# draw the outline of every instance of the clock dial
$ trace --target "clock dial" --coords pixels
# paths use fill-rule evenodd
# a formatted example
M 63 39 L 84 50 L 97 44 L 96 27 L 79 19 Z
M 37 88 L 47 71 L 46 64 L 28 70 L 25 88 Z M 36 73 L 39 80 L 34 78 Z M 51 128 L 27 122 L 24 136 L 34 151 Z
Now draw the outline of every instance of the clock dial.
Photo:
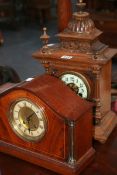
M 27 99 L 22 99 L 18 101 L 11 105 L 10 114 L 10 123 L 14 131 L 20 136 L 24 139 L 28 141 L 37 141 L 41 139 L 44 135 L 47 127 L 46 117 L 44 112 L 44 108 L 42 106 L 38 106 L 36 105 L 31 101 Z
M 89 97 L 90 93 L 90 88 L 89 84 L 84 76 L 80 75 L 82 74 L 67 72 L 69 73 L 65 73 L 60 76 L 60 79 L 68 86 L 74 91 L 75 91 L 75 93 L 85 99 L 87 99 Z

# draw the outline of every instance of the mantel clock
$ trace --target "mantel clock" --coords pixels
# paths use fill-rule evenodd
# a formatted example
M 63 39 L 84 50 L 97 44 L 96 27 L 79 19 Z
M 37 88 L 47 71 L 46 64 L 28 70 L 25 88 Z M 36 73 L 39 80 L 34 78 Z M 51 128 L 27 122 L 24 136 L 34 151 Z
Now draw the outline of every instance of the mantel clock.
M 0 151 L 30 162 L 32 163 L 61 174 L 65 174 L 72 175 L 78 174 L 90 163 L 94 156 L 95 151 L 92 146 L 93 129 L 92 126 L 92 104 L 84 100 L 80 97 L 75 95 L 63 82 L 52 76 L 48 75 L 42 75 L 39 77 L 37 77 L 29 81 L 25 81 L 18 84 L 5 84 L 0 87 Z M 85 127 L 86 132 L 83 131 Z
M 33 57 L 40 61 L 43 65 L 47 73 L 53 76 L 57 77 L 73 90 L 77 93 L 76 94 L 87 100 L 95 102 L 94 113 L 94 122 L 95 126 L 94 133 L 94 138 L 99 141 L 104 143 L 107 139 L 110 134 L 115 127 L 117 123 L 117 118 L 115 114 L 111 110 L 111 63 L 112 57 L 116 56 L 117 50 L 110 48 L 104 44 L 99 41 L 99 37 L 102 32 L 95 27 L 94 23 L 90 17 L 89 13 L 84 11 L 83 9 L 86 4 L 81 1 L 77 4 L 79 11 L 74 13 L 72 18 L 70 22 L 68 23 L 68 27 L 62 32 L 57 35 L 60 42 L 55 44 L 48 44 L 49 37 L 46 33 L 46 29 L 44 27 L 44 35 L 41 36 L 41 38 L 44 42 L 44 46 L 39 50 L 33 54 Z

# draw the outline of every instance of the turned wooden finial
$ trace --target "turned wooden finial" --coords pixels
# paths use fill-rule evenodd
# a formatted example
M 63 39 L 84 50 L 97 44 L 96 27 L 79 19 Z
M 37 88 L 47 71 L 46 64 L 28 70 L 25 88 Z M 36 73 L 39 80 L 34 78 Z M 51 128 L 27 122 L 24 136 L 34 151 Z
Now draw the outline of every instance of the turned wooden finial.
M 82 1 L 84 0 L 78 0 L 77 6 L 78 6 L 80 14 L 81 13 L 82 13 L 84 8 L 86 5 L 87 4 Z
M 43 35 L 41 35 L 40 39 L 41 39 L 45 46 L 45 44 L 49 44 L 48 43 L 50 37 L 51 36 L 47 35 L 47 28 L 45 26 L 43 29 Z
M 45 52 L 46 52 L 48 48 L 48 44 L 50 36 L 47 34 L 47 28 L 45 26 L 43 29 L 43 35 L 41 35 L 40 39 L 42 40 L 43 44 L 42 51 Z

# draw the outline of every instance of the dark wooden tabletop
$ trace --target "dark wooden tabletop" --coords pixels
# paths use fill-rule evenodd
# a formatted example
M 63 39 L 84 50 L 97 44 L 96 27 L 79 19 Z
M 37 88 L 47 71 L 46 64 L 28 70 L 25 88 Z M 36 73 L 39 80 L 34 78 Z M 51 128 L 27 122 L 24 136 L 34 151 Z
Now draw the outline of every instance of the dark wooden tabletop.
M 106 143 L 107 144 L 101 144 L 97 142 L 94 143 L 94 146 L 96 150 L 95 160 L 94 158 L 93 162 L 80 174 L 83 175 L 117 175 L 117 126 L 114 130 Z M 0 175 L 57 175 L 56 173 L 46 170 L 37 166 L 24 161 L 18 159 L 4 154 L 2 153 L 0 153 Z

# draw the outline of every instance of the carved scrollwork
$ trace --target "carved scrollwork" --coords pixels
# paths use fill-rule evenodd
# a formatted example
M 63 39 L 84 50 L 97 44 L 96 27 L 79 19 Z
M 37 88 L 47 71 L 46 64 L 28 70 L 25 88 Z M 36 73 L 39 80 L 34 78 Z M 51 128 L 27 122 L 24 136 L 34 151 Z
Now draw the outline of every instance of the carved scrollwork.
M 42 62 L 41 60 L 41 63 L 44 67 L 47 74 L 49 74 L 49 69 L 50 65 L 48 61 L 43 60 Z
M 100 74 L 101 70 L 102 67 L 98 65 L 93 65 L 91 69 L 92 69 L 92 73 L 95 75 L 96 79 L 99 79 L 100 78 Z
M 93 98 L 93 102 L 95 102 L 94 115 L 95 116 L 94 123 L 95 125 L 99 125 L 100 124 L 102 115 L 101 110 L 101 106 L 102 106 L 101 102 L 99 98 L 95 98 L 94 100 Z
M 96 123 L 100 124 L 99 123 L 99 119 L 100 120 L 102 115 L 101 112 L 101 106 L 100 95 L 99 90 L 100 92 L 100 78 L 101 66 L 97 65 L 93 65 L 92 68 L 92 72 L 95 76 L 95 97 L 94 102 L 95 100 L 95 107 L 96 105 L 95 110 L 95 119 Z
M 61 44 L 61 48 L 64 49 L 68 50 L 68 49 L 73 52 L 78 53 L 78 52 L 83 53 L 90 53 L 91 51 L 91 46 L 89 42 L 74 41 L 62 41 Z

